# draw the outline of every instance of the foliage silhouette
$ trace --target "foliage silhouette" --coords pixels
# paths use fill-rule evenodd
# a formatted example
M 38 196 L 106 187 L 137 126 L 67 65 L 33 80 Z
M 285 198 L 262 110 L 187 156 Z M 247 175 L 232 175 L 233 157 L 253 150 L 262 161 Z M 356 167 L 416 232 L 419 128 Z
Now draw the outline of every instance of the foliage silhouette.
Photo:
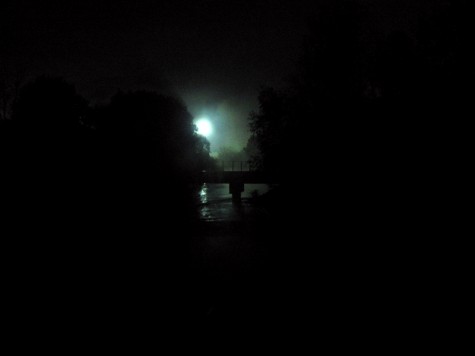
M 371 32 L 376 15 L 363 9 L 355 2 L 343 1 L 321 12 L 310 31 L 296 75 L 288 86 L 280 90 L 265 88 L 259 95 L 259 111 L 250 115 L 251 139 L 257 143 L 263 169 L 280 176 L 282 184 L 278 189 L 260 200 L 276 217 L 275 225 L 265 234 L 275 236 L 286 228 L 293 234 L 277 243 L 278 255 L 291 260 L 290 274 L 302 276 L 302 285 L 311 278 L 320 279 L 323 305 L 331 305 L 342 317 L 357 320 L 377 318 L 379 308 L 384 311 L 386 319 L 405 317 L 414 310 L 413 301 L 400 302 L 395 310 L 388 310 L 385 305 L 399 302 L 399 294 L 391 295 L 386 292 L 393 289 L 402 294 L 412 291 L 424 299 L 418 275 L 425 261 L 426 251 L 443 243 L 435 237 L 443 231 L 450 237 L 452 213 L 446 207 L 454 205 L 447 184 L 459 170 L 457 158 L 463 144 L 464 110 L 471 111 L 473 67 L 467 60 L 469 44 L 467 32 L 466 2 L 448 2 L 447 6 L 421 18 L 417 31 L 391 31 L 386 35 Z M 385 297 L 375 302 L 371 296 L 382 291 Z M 366 310 L 366 316 L 358 315 L 358 310 Z
M 150 92 L 119 92 L 105 106 L 89 107 L 86 100 L 77 94 L 73 86 L 59 78 L 40 77 L 24 86 L 13 109 L 12 120 L 0 121 L 0 161 L 2 168 L 2 207 L 2 229 L 14 231 L 19 237 L 7 240 L 5 248 L 10 252 L 12 266 L 20 265 L 13 273 L 26 282 L 30 291 L 19 298 L 27 315 L 43 321 L 42 309 L 67 310 L 66 317 L 75 320 L 95 319 L 101 314 L 108 324 L 117 320 L 116 326 L 139 319 L 136 314 L 147 315 L 161 308 L 160 317 L 178 321 L 190 316 L 186 276 L 189 252 L 190 221 L 195 218 L 193 176 L 213 162 L 209 155 L 209 141 L 196 134 L 191 115 L 180 100 Z M 78 298 L 83 302 L 74 310 L 68 305 Z M 69 296 L 58 301 L 53 296 L 64 292 Z M 116 311 L 122 309 L 119 322 Z M 95 298 L 88 298 L 87 293 L 94 293 Z
M 282 162 L 292 162 L 293 167 L 317 166 L 324 174 L 320 179 L 328 178 L 327 184 L 360 185 L 367 191 L 375 191 L 382 185 L 396 185 L 393 180 L 414 170 L 416 177 L 428 163 L 435 164 L 436 157 L 449 147 L 440 140 L 434 138 L 441 135 L 449 140 L 448 131 L 456 119 L 448 119 L 460 113 L 462 107 L 467 107 L 467 94 L 473 91 L 467 84 L 473 70 L 466 60 L 467 48 L 463 2 L 453 2 L 420 19 L 418 30 L 412 33 L 394 31 L 386 36 L 375 32 L 376 14 L 357 1 L 344 1 L 324 7 L 312 23 L 295 77 L 284 90 L 263 89 L 259 96 L 259 111 L 250 115 L 251 140 L 256 141 L 260 151 L 260 162 L 267 171 L 278 172 Z M 372 177 L 382 175 L 387 183 L 375 183 Z M 290 173 L 288 178 L 294 182 L 301 179 L 301 175 Z
M 143 243 L 153 245 L 155 240 L 143 240 L 150 230 L 157 236 L 179 220 L 187 221 L 193 213 L 190 180 L 205 164 L 209 164 L 209 144 L 195 133 L 191 116 L 184 105 L 177 99 L 147 92 L 117 93 L 106 107 L 89 108 L 85 99 L 77 94 L 73 86 L 59 78 L 40 77 L 23 88 L 13 110 L 12 120 L 1 122 L 2 149 L 2 163 L 9 193 L 5 200 L 12 211 L 23 212 L 15 218 L 34 222 L 38 227 L 38 234 L 42 229 L 51 230 L 49 236 L 71 244 L 73 240 L 61 235 L 60 230 L 88 235 L 93 232 L 103 236 L 93 243 L 104 248 L 111 236 L 121 233 L 128 242 L 132 235 Z M 178 242 L 164 238 L 162 252 Z M 174 232 L 179 235 L 179 227 L 187 228 L 185 223 L 174 226 Z M 88 246 L 93 241 L 85 237 L 84 244 Z M 115 246 L 122 246 L 117 239 Z

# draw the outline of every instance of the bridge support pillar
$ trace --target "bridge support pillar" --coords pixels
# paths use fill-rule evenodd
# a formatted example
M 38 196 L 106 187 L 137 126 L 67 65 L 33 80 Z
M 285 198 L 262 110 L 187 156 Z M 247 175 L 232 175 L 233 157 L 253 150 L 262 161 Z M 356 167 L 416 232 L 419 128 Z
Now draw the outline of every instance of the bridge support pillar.
M 233 203 L 240 203 L 241 201 L 241 194 L 244 190 L 244 183 L 240 182 L 231 182 L 229 185 L 229 193 L 232 194 L 232 199 Z

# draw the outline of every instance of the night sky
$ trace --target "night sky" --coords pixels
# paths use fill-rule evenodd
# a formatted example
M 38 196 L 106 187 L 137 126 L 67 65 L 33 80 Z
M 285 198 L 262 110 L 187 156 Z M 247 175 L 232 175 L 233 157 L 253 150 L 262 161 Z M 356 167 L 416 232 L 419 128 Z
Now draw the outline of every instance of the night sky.
M 105 0 L 61 1 L 46 0 L 38 1 L 17 0 L 4 2 L 1 6 L 1 64 L 5 73 L 18 73 L 27 78 L 42 74 L 59 75 L 74 83 L 82 94 L 92 102 L 105 101 L 118 89 L 149 89 L 180 96 L 196 118 L 207 116 L 215 125 L 215 134 L 209 138 L 214 152 L 224 145 L 239 149 L 245 145 L 249 134 L 247 120 L 249 112 L 257 109 L 257 97 L 260 86 L 279 85 L 291 72 L 300 54 L 308 20 L 323 1 L 269 0 L 245 1 L 224 0 L 120 1 Z M 416 8 L 428 1 L 392 0 L 380 1 L 360 0 L 376 9 L 382 31 L 399 27 L 409 29 L 417 14 Z

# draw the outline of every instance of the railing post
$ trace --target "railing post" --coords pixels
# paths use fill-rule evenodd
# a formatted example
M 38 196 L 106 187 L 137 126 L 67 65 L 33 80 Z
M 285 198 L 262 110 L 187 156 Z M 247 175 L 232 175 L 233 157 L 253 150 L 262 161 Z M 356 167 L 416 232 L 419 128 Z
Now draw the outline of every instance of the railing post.
M 233 204 L 240 204 L 241 202 L 241 193 L 244 192 L 244 183 L 242 182 L 231 182 L 229 185 L 229 193 L 233 194 L 232 195 L 232 198 Z

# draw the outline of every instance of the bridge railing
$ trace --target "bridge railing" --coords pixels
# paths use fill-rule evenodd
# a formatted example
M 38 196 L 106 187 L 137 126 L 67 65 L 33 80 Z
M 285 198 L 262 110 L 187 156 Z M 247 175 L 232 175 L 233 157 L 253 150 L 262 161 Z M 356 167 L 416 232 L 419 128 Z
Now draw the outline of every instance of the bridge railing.
M 251 161 L 219 161 L 218 164 L 217 168 L 219 171 L 230 172 L 249 172 L 254 171 Z
M 252 162 L 246 161 L 220 161 L 212 170 L 204 170 L 200 176 L 195 178 L 201 183 L 225 183 L 254 184 L 274 184 L 278 183 L 279 179 L 253 168 Z

